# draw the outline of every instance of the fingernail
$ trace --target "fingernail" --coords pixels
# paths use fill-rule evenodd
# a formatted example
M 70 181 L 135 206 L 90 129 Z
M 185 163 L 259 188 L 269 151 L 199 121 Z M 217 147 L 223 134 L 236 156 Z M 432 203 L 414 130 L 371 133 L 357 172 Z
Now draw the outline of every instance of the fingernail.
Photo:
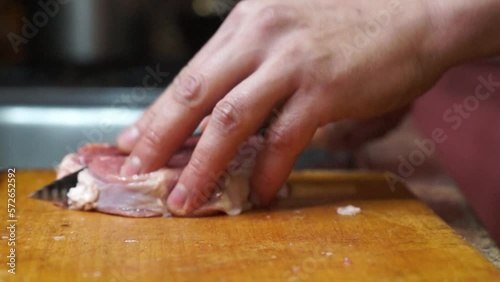
M 167 203 L 168 208 L 175 213 L 182 213 L 184 205 L 187 199 L 187 191 L 184 185 L 177 183 L 177 184 L 173 190 L 168 198 Z
M 139 173 L 141 169 L 141 160 L 136 156 L 130 156 L 132 157 L 128 157 L 125 163 L 122 167 L 119 173 L 123 176 L 131 176 L 139 174 Z
M 120 147 L 124 149 L 132 149 L 133 147 L 137 142 L 139 138 L 139 131 L 136 126 L 131 126 L 126 129 L 121 133 L 117 139 L 117 142 Z
M 192 134 L 194 136 L 198 136 L 202 134 L 201 126 L 199 125 L 194 131 Z

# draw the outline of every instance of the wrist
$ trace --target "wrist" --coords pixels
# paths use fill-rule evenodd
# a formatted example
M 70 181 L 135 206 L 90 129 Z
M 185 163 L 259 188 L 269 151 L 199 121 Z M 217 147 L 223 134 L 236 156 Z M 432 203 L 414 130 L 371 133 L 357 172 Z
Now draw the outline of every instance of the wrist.
M 429 38 L 428 51 L 441 58 L 448 67 L 462 63 L 470 60 L 493 56 L 500 53 L 500 1 L 496 0 L 478 0 L 474 1 L 466 0 L 425 0 L 427 9 L 428 17 L 431 25 Z

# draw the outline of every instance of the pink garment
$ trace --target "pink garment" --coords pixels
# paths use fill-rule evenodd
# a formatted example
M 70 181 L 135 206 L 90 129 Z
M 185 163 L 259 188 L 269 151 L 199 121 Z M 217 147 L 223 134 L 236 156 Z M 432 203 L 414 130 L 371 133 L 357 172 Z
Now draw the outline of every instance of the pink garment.
M 456 182 L 469 202 L 472 208 L 488 230 L 493 239 L 500 244 L 500 93 L 500 62 L 482 62 L 473 64 L 458 66 L 446 73 L 438 83 L 415 103 L 413 114 L 417 125 L 427 138 L 432 138 L 432 132 L 441 128 L 444 132 L 445 140 L 440 144 L 436 143 L 438 153 L 446 169 Z

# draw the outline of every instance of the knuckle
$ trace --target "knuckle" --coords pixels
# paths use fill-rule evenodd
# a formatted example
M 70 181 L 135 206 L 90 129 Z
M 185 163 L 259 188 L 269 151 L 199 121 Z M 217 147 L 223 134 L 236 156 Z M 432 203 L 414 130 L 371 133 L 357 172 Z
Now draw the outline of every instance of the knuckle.
M 334 63 L 324 62 L 313 63 L 305 67 L 302 71 L 302 84 L 305 90 L 310 93 L 328 93 L 341 92 L 339 91 L 334 91 L 337 89 L 343 89 L 343 77 L 336 72 L 335 67 L 333 64 Z
M 258 21 L 256 27 L 259 32 L 268 33 L 287 25 L 294 21 L 294 13 L 292 9 L 283 5 L 274 5 L 261 8 L 257 13 L 257 17 Z
M 213 111 L 211 121 L 221 130 L 225 132 L 229 132 L 238 127 L 242 122 L 242 111 L 240 108 L 239 104 L 235 102 L 231 102 L 227 100 L 221 100 L 215 107 Z
M 249 11 L 253 5 L 253 2 L 251 1 L 239 1 L 234 7 L 232 11 L 234 13 L 244 14 L 248 12 L 246 11 Z
M 234 18 L 240 18 L 245 15 L 248 14 L 252 7 L 254 5 L 252 1 L 239 1 L 232 10 L 229 16 L 229 17 Z
M 161 136 L 159 129 L 149 127 L 145 132 L 143 136 L 143 141 L 145 145 L 149 148 L 158 148 L 161 146 L 162 140 L 162 134 Z
M 309 52 L 308 51 L 308 50 L 301 41 L 302 40 L 297 40 L 293 38 L 294 39 L 290 40 L 286 47 L 282 47 L 280 51 L 280 58 L 282 61 L 286 61 L 288 65 L 288 63 L 295 63 L 295 65 L 300 65 L 304 67 L 303 61 L 307 61 Z
M 291 132 L 287 130 L 282 127 L 271 126 L 268 130 L 266 138 L 266 142 L 269 149 L 273 152 L 284 150 L 288 150 L 288 149 L 292 148 L 295 143 L 295 138 L 296 134 L 292 134 Z
M 190 176 L 197 178 L 201 177 L 206 175 L 204 173 L 207 167 L 207 160 L 205 157 L 201 156 L 198 154 L 193 154 L 191 157 L 189 164 L 189 168 Z
M 195 108 L 200 102 L 202 96 L 202 92 L 205 84 L 205 79 L 203 75 L 199 73 L 190 73 L 186 70 L 178 76 L 174 84 L 173 89 L 173 96 L 174 100 L 187 108 L 191 109 Z

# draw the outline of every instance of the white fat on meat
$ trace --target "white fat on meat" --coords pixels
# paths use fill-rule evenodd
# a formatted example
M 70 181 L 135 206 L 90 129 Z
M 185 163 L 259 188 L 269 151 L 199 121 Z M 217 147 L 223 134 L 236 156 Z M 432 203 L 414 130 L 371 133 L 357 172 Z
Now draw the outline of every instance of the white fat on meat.
M 99 189 L 93 182 L 93 178 L 89 173 L 87 168 L 78 174 L 78 181 L 77 185 L 69 190 L 67 194 L 68 200 L 68 205 L 70 209 L 81 210 L 89 211 L 94 209 L 99 195 Z

